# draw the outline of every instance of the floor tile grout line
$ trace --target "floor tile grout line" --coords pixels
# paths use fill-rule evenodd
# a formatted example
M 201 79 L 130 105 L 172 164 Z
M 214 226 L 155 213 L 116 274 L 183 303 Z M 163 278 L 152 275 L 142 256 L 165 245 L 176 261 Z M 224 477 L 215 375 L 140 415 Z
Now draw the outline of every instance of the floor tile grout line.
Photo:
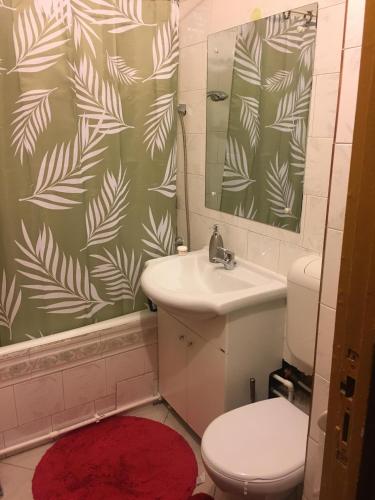
M 4 461 L 3 459 L 0 463 L 1 464 L 5 465 L 9 467 L 18 468 L 25 470 L 34 472 L 35 470 L 35 468 L 23 466 L 22 465 L 18 465 Z

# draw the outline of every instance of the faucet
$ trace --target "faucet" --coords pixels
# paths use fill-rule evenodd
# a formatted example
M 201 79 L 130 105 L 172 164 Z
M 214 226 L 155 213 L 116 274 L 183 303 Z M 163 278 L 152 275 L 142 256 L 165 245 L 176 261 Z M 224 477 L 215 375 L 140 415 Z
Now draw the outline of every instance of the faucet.
M 214 258 L 214 262 L 223 264 L 225 269 L 228 270 L 233 270 L 236 264 L 235 257 L 235 253 L 232 251 L 228 249 L 222 247 L 218 247 L 217 250 L 217 254 Z M 222 257 L 218 257 L 218 256 L 219 251 L 222 255 Z

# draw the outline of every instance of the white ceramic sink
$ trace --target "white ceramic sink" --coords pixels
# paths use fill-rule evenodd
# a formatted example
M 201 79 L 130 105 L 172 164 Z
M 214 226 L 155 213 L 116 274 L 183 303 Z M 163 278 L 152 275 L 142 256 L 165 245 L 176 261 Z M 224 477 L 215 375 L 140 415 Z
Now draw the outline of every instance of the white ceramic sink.
M 194 315 L 202 319 L 230 313 L 249 306 L 286 297 L 286 279 L 282 276 L 240 258 L 236 258 L 237 264 L 233 270 L 225 270 L 222 264 L 211 263 L 208 259 L 208 248 L 202 250 L 191 252 L 184 256 L 173 255 L 148 261 L 143 272 L 141 283 L 144 293 L 158 305 L 169 311 L 184 315 Z

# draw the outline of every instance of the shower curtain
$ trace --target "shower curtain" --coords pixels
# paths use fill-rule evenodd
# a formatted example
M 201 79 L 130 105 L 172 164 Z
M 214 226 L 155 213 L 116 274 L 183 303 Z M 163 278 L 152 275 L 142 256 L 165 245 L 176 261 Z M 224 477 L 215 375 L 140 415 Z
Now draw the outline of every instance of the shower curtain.
M 146 301 L 140 289 L 140 276 L 144 262 L 148 259 L 169 254 L 174 251 L 176 212 L 176 97 L 178 54 L 178 6 L 173 0 L 0 0 L 0 346 L 55 333 L 142 309 Z

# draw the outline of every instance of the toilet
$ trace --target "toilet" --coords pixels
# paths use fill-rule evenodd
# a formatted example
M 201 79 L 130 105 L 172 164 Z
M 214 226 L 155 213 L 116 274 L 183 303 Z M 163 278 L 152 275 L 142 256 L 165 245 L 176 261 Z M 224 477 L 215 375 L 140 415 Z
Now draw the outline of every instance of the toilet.
M 245 497 L 249 500 L 284 500 L 289 499 L 296 487 L 303 482 L 309 416 L 282 397 L 278 397 L 253 403 L 230 411 L 218 417 L 207 427 L 202 438 L 201 449 L 203 462 L 209 475 L 220 490 L 225 493 L 225 499 L 234 499 Z M 321 269 L 321 257 L 314 255 L 299 259 L 292 265 L 288 274 L 287 309 L 287 344 L 291 354 L 293 365 L 306 373 L 312 373 Z

